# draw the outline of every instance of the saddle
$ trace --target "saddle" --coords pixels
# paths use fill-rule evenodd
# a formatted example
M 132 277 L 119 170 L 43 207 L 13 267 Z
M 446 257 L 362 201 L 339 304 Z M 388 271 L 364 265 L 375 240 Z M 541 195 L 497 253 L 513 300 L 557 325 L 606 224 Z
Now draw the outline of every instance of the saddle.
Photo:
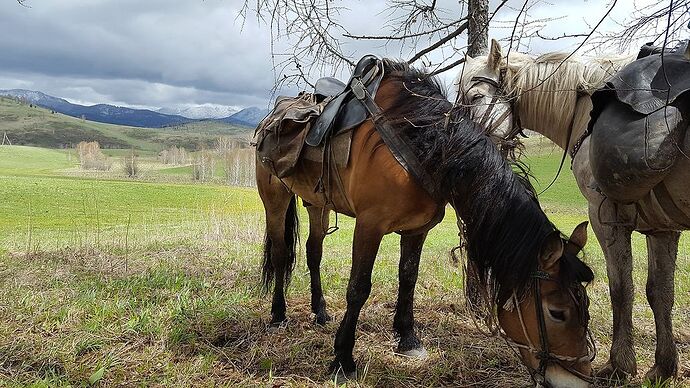
M 595 108 L 592 112 L 592 119 L 596 119 L 600 108 L 606 105 L 598 103 L 600 98 L 604 102 L 612 97 L 628 105 L 637 112 L 647 115 L 671 103 L 679 96 L 690 89 L 690 80 L 688 66 L 690 55 L 688 41 L 684 41 L 671 50 L 664 51 L 663 66 L 662 70 L 661 48 L 652 46 L 643 46 L 637 59 L 623 68 L 607 82 L 603 88 L 595 92 L 592 97 Z M 611 95 L 615 92 L 615 97 Z
M 323 111 L 310 130 L 306 138 L 306 143 L 311 146 L 319 146 L 325 137 L 353 128 L 365 121 L 371 115 L 362 102 L 367 93 L 374 99 L 383 75 L 383 62 L 375 56 L 367 55 L 359 60 L 347 85 L 330 77 L 319 79 L 315 86 L 315 94 L 326 98 L 328 102 Z
M 681 152 L 690 113 L 686 111 L 690 87 L 690 51 L 686 43 L 673 50 L 664 52 L 663 57 L 653 49 L 648 49 L 649 54 L 631 63 L 622 69 L 602 88 L 592 95 L 593 107 L 589 124 L 590 140 L 590 161 L 594 177 L 601 191 L 610 198 L 622 203 L 632 203 L 638 201 L 663 180 Z
M 331 77 L 325 77 L 317 80 L 313 93 L 302 92 L 296 97 L 281 97 L 277 99 L 275 107 L 260 123 L 256 129 L 253 142 L 256 146 L 258 160 L 274 175 L 281 179 L 291 175 L 300 158 L 321 162 L 327 157 L 325 150 L 327 144 L 331 155 L 327 155 L 340 166 L 347 165 L 352 134 L 346 132 L 365 121 L 371 114 L 361 100 L 366 96 L 373 98 L 383 77 L 383 62 L 375 56 L 369 55 L 362 58 L 356 66 L 347 84 Z

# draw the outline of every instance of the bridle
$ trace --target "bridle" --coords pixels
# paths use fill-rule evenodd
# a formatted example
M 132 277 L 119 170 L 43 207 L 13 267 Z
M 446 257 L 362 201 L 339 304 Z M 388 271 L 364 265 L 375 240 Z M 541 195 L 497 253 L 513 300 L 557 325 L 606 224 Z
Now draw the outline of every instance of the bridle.
M 505 67 L 499 70 L 499 76 L 498 80 L 489 77 L 481 76 L 474 76 L 469 80 L 473 82 L 469 89 L 473 88 L 480 83 L 485 83 L 494 87 L 497 92 L 493 95 L 488 107 L 482 116 L 478 124 L 484 128 L 488 134 L 492 134 L 496 130 L 512 115 L 513 121 L 510 132 L 503 136 L 505 140 L 511 139 L 518 135 L 524 135 L 516 109 L 515 99 L 509 98 L 507 100 L 511 108 L 507 110 L 493 122 L 489 122 L 492 111 L 499 99 L 507 95 L 504 87 L 507 70 Z
M 553 363 L 557 364 L 564 369 L 575 376 L 591 384 L 594 384 L 594 377 L 585 375 L 572 367 L 575 364 L 587 361 L 592 362 L 596 355 L 596 347 L 592 337 L 591 331 L 587 328 L 587 353 L 580 356 L 567 356 L 556 354 L 550 351 L 542 303 L 540 281 L 557 281 L 546 272 L 542 271 L 534 271 L 530 277 L 533 279 L 532 292 L 534 296 L 535 307 L 539 333 L 539 348 L 535 347 L 528 333 L 519 304 L 517 295 L 514 291 L 512 297 L 514 306 L 517 310 L 518 315 L 527 344 L 522 344 L 517 342 L 502 334 L 507 343 L 514 347 L 525 350 L 535 355 L 539 362 L 538 368 L 532 368 L 528 366 L 531 375 L 536 385 L 546 387 L 550 386 L 546 379 L 546 371 L 549 363 Z M 571 297 L 579 304 L 577 298 L 573 295 L 572 290 L 569 290 Z

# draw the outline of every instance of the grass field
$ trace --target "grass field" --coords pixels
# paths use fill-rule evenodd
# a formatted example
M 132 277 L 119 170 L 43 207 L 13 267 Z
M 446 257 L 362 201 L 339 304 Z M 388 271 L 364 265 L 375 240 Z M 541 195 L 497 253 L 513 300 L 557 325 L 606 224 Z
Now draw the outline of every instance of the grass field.
M 87 179 L 67 173 L 76 166 L 63 151 L 24 147 L 0 147 L 0 328 L 0 386 L 217 386 L 316 386 L 328 384 L 326 370 L 331 358 L 336 322 L 323 327 L 313 325 L 309 304 L 309 282 L 302 248 L 288 298 L 289 327 L 274 334 L 266 331 L 271 299 L 260 295 L 258 270 L 263 236 L 263 209 L 254 189 L 207 184 L 152 182 L 111 179 Z M 391 354 L 395 343 L 391 327 L 397 287 L 398 237 L 386 236 L 374 269 L 372 294 L 360 317 L 355 355 L 361 369 L 359 384 L 366 386 L 523 386 L 529 383 L 526 371 L 501 339 L 484 337 L 463 310 L 462 271 L 453 265 L 447 253 L 457 242 L 457 227 L 451 210 L 444 221 L 431 232 L 423 253 L 416 295 L 416 316 L 419 332 L 430 355 L 425 361 L 404 360 Z M 344 312 L 353 220 L 339 217 L 340 230 L 326 239 L 323 266 L 324 296 L 337 323 Z M 610 305 L 602 254 L 591 234 L 585 257 L 595 270 L 596 279 L 589 287 L 593 330 L 599 349 L 596 365 L 606 361 L 610 339 Z M 643 237 L 634 236 L 636 293 L 634 315 L 639 374 L 643 374 L 653 361 L 654 329 L 652 315 L 644 297 L 646 265 Z M 690 241 L 683 237 L 678 263 L 674 326 L 681 359 L 679 386 L 690 376 Z M 586 218 L 585 204 L 574 183 L 567 163 L 557 183 L 541 197 L 542 205 L 557 226 L 567 232 Z M 546 185 L 555 174 L 561 155 L 547 146 L 531 144 L 527 160 L 540 187 Z M 302 214 L 302 231 L 306 230 L 306 214 Z

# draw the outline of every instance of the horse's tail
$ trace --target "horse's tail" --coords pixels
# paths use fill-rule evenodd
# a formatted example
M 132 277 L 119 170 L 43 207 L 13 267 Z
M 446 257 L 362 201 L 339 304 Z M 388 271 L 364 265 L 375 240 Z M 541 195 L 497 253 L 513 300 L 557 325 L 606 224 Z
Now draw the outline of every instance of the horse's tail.
M 286 251 L 283 274 L 284 288 L 288 287 L 291 277 L 292 272 L 296 264 L 297 248 L 299 241 L 299 225 L 296 196 L 292 196 L 285 217 L 285 224 L 284 239 L 286 247 Z M 262 283 L 264 292 L 269 292 L 275 277 L 275 269 L 272 261 L 271 252 L 273 242 L 267 232 L 264 241 L 264 246 L 262 270 Z

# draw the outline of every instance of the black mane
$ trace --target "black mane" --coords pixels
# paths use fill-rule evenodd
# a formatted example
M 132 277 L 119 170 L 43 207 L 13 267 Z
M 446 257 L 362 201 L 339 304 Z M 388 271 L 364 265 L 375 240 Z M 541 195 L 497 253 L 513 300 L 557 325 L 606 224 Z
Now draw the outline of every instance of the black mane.
M 426 170 L 433 174 L 441 192 L 453 206 L 467 228 L 466 235 L 469 258 L 476 263 L 482 279 L 494 285 L 496 302 L 502 302 L 514 291 L 522 293 L 530 282 L 531 273 L 537 269 L 539 253 L 543 242 L 547 236 L 557 230 L 542 211 L 524 168 L 515 162 L 506 161 L 490 138 L 471 120 L 468 108 L 453 105 L 449 102 L 439 82 L 433 77 L 404 63 L 385 60 L 386 76 L 402 82 L 401 93 L 395 103 L 383 113 L 387 123 L 402 133 L 413 147 Z M 560 274 L 570 280 L 574 275 L 577 281 L 592 281 L 581 274 L 592 271 L 576 257 L 577 263 L 570 259 L 561 260 L 561 269 L 570 272 Z

